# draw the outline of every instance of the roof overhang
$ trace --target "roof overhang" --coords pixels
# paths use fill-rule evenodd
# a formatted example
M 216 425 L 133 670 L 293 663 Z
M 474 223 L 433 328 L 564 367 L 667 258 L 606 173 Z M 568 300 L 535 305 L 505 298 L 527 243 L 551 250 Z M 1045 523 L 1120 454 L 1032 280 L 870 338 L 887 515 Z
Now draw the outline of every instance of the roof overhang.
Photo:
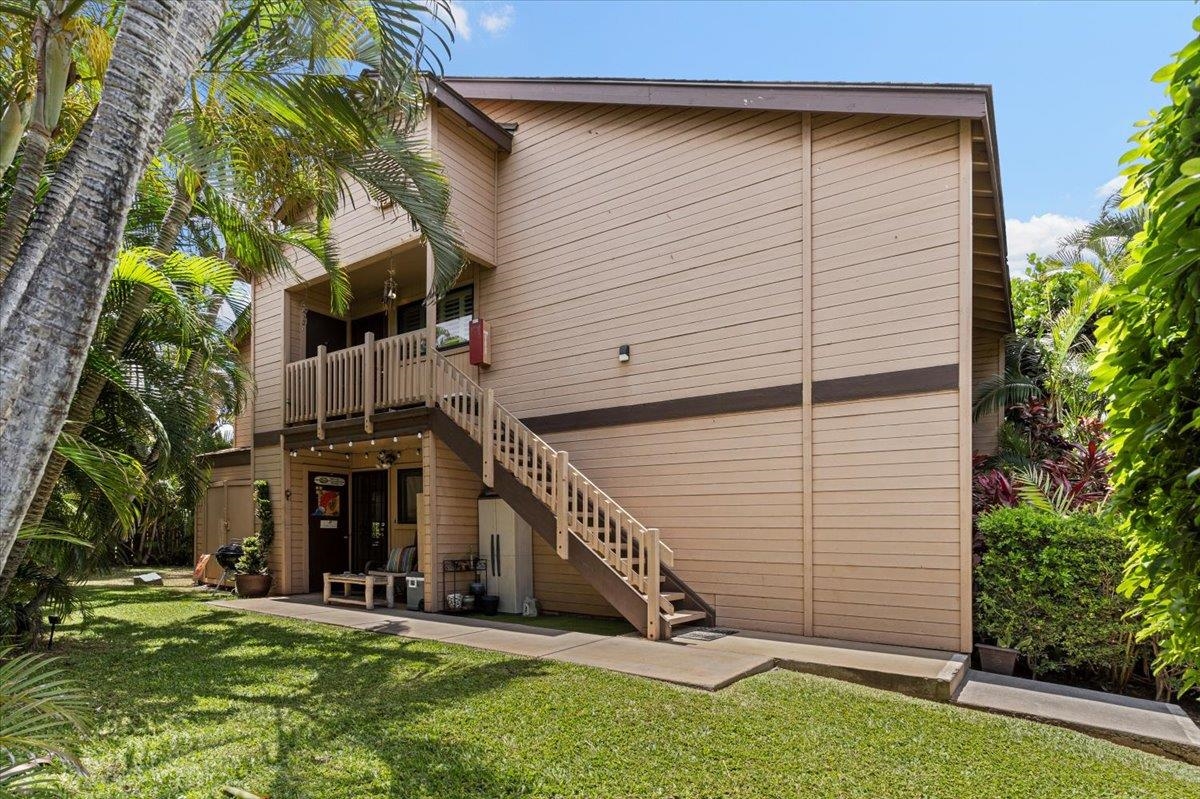
M 424 86 L 426 95 L 440 106 L 453 113 L 489 140 L 504 152 L 511 152 L 513 136 L 511 132 L 494 121 L 446 83 L 430 76 L 426 76 Z
M 444 91 L 439 101 L 472 122 L 443 98 L 457 99 L 507 136 L 511 148 L 511 134 L 472 105 L 471 101 L 490 100 L 718 108 L 824 113 L 847 113 L 962 118 L 978 121 L 983 130 L 999 248 L 1008 331 L 1013 329 L 1009 291 L 1003 205 L 991 85 L 971 84 L 823 83 L 611 79 L 605 78 L 448 77 L 436 84 Z

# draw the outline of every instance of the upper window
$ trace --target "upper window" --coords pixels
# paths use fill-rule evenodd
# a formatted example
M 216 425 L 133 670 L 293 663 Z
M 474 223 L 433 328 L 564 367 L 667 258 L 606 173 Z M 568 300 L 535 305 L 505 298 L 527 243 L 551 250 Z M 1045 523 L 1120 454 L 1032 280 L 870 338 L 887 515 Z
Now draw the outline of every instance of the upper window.
M 467 344 L 469 340 L 469 325 L 473 318 L 474 308 L 474 285 L 467 285 L 448 292 L 437 304 L 437 318 L 436 341 L 438 349 L 449 349 Z M 414 332 L 424 328 L 423 301 L 419 300 L 399 306 L 397 313 L 398 333 Z

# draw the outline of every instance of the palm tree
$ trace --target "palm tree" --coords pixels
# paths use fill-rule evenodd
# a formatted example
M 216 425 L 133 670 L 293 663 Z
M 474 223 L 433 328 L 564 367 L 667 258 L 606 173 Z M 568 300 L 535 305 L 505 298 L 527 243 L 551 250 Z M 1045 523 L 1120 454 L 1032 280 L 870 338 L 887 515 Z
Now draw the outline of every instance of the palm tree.
M 0 561 L 6 560 L 62 428 L 94 334 L 137 183 L 182 96 L 186 82 L 220 22 L 222 7 L 218 1 L 169 4 L 128 0 L 104 85 L 104 99 L 65 157 L 41 205 L 40 214 L 23 238 L 18 256 L 0 292 L 0 467 L 8 478 L 0 494 Z
M 427 51 L 423 35 L 414 36 L 414 23 L 429 20 L 424 4 L 379 1 L 332 4 L 324 15 L 310 4 L 254 3 L 243 16 L 229 18 L 215 41 L 204 67 L 192 81 L 191 102 L 168 133 L 163 153 L 176 175 L 172 200 L 158 233 L 159 250 L 171 250 L 200 197 L 209 205 L 208 218 L 217 222 L 223 244 L 261 241 L 263 198 L 274 196 L 277 210 L 289 196 L 262 176 L 288 174 L 277 168 L 278 146 L 256 150 L 243 146 L 256 138 L 229 135 L 233 125 L 243 134 L 258 124 L 258 142 L 286 142 L 291 174 L 309 170 L 318 177 L 309 202 L 317 210 L 311 240 L 319 240 L 348 176 L 377 196 L 387 196 L 409 211 L 433 246 L 442 285 L 450 283 L 463 264 L 456 238 L 446 221 L 448 191 L 437 167 L 419 153 L 408 135 L 419 116 L 416 71 Z M 139 288 L 105 339 L 112 355 L 121 353 L 149 297 Z M 105 383 L 101 374 L 80 386 L 69 411 L 70 420 L 86 419 Z M 54 460 L 42 479 L 31 508 L 35 523 L 64 464 Z M 319 18 L 309 47 L 297 47 L 295 20 L 313 13 Z M 374 78 L 350 78 L 344 69 L 349 56 L 372 66 Z M 329 29 L 347 25 L 347 20 L 358 20 L 351 36 L 329 36 Z M 268 260 L 267 269 L 291 268 L 286 257 Z M 252 259 L 238 259 L 247 269 L 256 266 Z M 281 186 L 293 190 L 295 180 L 283 180 Z

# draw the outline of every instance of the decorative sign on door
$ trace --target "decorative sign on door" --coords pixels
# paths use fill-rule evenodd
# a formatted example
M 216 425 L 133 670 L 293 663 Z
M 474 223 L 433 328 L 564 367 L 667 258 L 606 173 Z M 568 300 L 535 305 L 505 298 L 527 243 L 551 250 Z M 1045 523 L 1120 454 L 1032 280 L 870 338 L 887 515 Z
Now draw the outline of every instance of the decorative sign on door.
M 338 519 L 341 514 L 340 502 L 342 492 L 336 489 L 343 488 L 346 484 L 345 478 L 326 475 L 321 475 L 313 478 L 314 490 L 314 498 L 312 516 L 324 519 Z M 321 528 L 336 528 L 336 523 L 330 523 L 322 522 Z

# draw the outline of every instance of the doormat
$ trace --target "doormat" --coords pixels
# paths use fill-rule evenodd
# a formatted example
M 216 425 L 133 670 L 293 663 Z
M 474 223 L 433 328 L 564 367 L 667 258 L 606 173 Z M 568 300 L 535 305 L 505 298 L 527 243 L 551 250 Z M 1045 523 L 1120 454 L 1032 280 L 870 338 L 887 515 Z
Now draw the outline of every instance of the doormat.
M 738 631 L 734 629 L 709 627 L 703 627 L 701 628 L 693 628 L 682 634 L 672 636 L 674 640 L 680 640 L 702 642 L 714 641 L 727 636 L 736 634 Z

